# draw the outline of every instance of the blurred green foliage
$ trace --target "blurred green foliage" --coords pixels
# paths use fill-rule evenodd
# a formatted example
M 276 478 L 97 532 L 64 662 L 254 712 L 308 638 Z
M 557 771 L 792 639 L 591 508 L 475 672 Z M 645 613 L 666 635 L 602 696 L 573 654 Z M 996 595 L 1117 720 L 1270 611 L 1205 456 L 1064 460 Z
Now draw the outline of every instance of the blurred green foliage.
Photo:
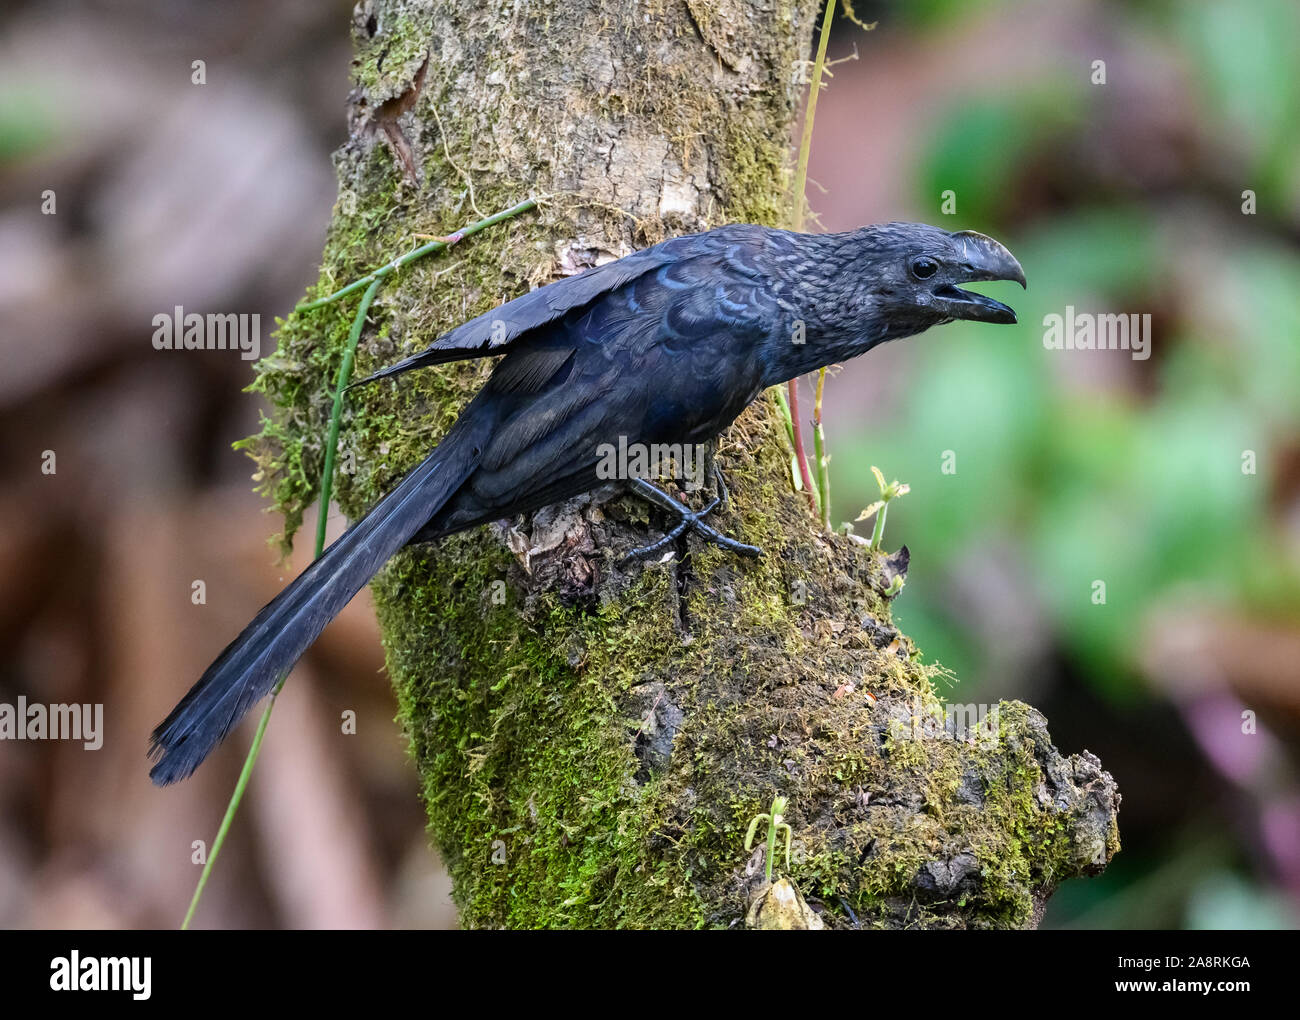
M 1292 216 L 1262 189 L 1258 215 L 1242 216 L 1240 188 L 1209 195 L 1190 167 L 1186 203 L 1131 192 L 1099 205 L 1091 180 L 1051 182 L 1066 199 L 1049 214 L 1019 222 L 1017 181 L 1091 117 L 1085 60 L 1015 92 L 959 96 L 940 121 L 916 175 L 926 205 L 947 188 L 959 195 L 961 226 L 988 230 L 1009 243 L 1026 268 L 1031 289 L 1013 302 L 1022 321 L 1010 329 L 953 324 L 915 344 L 915 369 L 889 419 L 875 424 L 865 440 L 835 447 L 836 519 L 849 520 L 871 497 L 869 466 L 875 462 L 919 493 L 891 522 L 891 538 L 921 553 L 897 613 L 930 656 L 968 676 L 979 671 L 978 641 L 943 608 L 944 579 L 932 568 L 1009 535 L 1024 552 L 1034 591 L 1050 618 L 1058 641 L 1106 696 L 1122 700 L 1135 694 L 1135 651 L 1146 611 L 1183 589 L 1264 612 L 1300 608 L 1300 580 L 1279 566 L 1267 498 L 1280 447 L 1300 432 L 1300 256 L 1280 239 L 1279 217 Z M 1300 24 L 1294 4 L 1150 4 L 1153 49 L 1168 51 L 1181 42 L 1196 87 L 1206 92 L 1205 133 L 1233 159 L 1243 187 L 1267 180 L 1281 153 L 1300 152 L 1300 79 L 1291 72 Z M 1081 312 L 1153 312 L 1152 359 L 1135 363 L 1126 351 L 1063 352 L 1044 349 L 1044 317 L 1069 305 Z M 1189 279 L 1176 220 L 1201 215 L 1222 249 L 1196 253 L 1196 264 L 1212 276 Z M 1086 359 L 1121 359 L 1096 379 L 1070 380 Z M 932 23 L 917 9 L 948 10 L 952 4 L 909 5 L 922 26 Z M 1258 474 L 1242 473 L 1245 450 L 1256 451 Z M 1106 604 L 1091 600 L 1095 580 L 1106 582 Z M 940 472 L 946 450 L 956 454 L 956 473 Z

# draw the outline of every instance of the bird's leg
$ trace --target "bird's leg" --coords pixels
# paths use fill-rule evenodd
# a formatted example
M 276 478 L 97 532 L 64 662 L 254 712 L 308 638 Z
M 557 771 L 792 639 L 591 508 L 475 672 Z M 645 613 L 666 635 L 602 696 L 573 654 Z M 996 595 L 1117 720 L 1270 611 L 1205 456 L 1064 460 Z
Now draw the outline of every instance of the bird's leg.
M 715 484 L 715 494 L 720 502 L 720 506 L 725 510 L 729 508 L 730 502 L 729 489 L 719 463 L 714 456 L 711 461 Z
M 708 441 L 703 445 L 704 475 L 712 477 L 714 485 L 714 494 L 718 497 L 720 507 L 725 510 L 729 507 L 730 501 L 729 490 L 721 469 L 717 456 L 718 440 L 715 438 Z
M 703 540 L 737 554 L 753 558 L 761 556 L 762 551 L 759 547 L 739 542 L 722 534 L 705 523 L 703 519 L 719 505 L 721 498 L 715 498 L 701 511 L 691 511 L 674 498 L 644 479 L 634 478 L 628 481 L 630 488 L 642 498 L 677 516 L 677 524 L 661 539 L 649 545 L 632 549 L 621 561 L 621 565 L 652 556 L 669 546 L 688 530 L 695 530 Z

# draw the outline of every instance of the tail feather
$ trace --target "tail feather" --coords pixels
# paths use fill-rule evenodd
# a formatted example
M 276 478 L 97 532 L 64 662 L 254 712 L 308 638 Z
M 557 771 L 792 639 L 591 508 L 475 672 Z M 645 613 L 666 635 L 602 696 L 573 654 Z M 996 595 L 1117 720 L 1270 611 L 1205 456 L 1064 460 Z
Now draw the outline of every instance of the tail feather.
M 480 352 L 454 348 L 447 351 L 432 347 L 409 356 L 368 376 L 353 382 L 347 387 L 348 391 L 365 386 L 384 378 L 390 378 L 412 370 L 480 356 Z
M 456 429 L 389 494 L 348 530 L 268 605 L 222 653 L 152 734 L 149 756 L 156 761 L 149 775 L 156 785 L 166 785 L 188 777 L 255 703 L 268 694 L 327 625 L 394 554 L 450 499 L 476 465 L 480 447 L 461 429 Z

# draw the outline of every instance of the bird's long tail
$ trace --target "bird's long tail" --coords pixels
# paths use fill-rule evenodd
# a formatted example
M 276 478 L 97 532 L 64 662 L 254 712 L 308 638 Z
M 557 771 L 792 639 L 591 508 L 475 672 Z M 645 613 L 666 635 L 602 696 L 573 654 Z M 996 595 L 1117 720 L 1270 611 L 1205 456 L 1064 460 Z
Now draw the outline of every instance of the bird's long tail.
M 149 775 L 156 785 L 166 785 L 188 777 L 256 702 L 266 696 L 327 625 L 394 554 L 452 497 L 478 463 L 483 423 L 467 412 L 431 455 L 407 475 L 403 481 L 348 530 L 255 617 L 239 636 L 231 642 L 152 734 L 149 755 L 156 761 Z

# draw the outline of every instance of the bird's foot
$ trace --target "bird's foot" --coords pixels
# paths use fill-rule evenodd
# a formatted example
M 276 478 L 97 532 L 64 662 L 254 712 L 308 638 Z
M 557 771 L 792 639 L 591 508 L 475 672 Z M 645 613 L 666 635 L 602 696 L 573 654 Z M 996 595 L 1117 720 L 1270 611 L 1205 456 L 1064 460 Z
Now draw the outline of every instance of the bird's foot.
M 763 554 L 759 547 L 743 543 L 724 535 L 704 522 L 704 518 L 720 505 L 721 497 L 715 498 L 700 511 L 691 511 L 665 492 L 643 479 L 633 479 L 630 483 L 632 490 L 648 501 L 677 516 L 677 523 L 668 533 L 654 543 L 630 550 L 620 562 L 620 566 L 625 566 L 635 561 L 649 558 L 663 551 L 689 530 L 695 531 L 704 541 L 739 555 L 755 559 Z

